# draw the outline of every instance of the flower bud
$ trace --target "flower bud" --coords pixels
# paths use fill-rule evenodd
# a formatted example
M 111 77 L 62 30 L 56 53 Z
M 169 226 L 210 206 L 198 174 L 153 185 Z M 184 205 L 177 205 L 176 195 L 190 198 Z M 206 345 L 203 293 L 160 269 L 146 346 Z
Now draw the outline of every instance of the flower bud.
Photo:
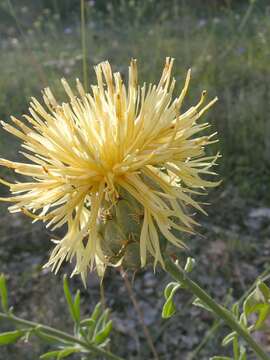
M 142 207 L 131 195 L 126 192 L 122 191 L 115 203 L 110 209 L 106 209 L 107 203 L 104 202 L 104 207 L 99 217 L 99 223 L 98 230 L 101 241 L 101 248 L 108 264 L 116 266 L 121 265 L 126 269 L 137 270 L 141 266 L 140 252 L 140 244 L 139 244 L 141 228 L 143 219 L 143 211 Z

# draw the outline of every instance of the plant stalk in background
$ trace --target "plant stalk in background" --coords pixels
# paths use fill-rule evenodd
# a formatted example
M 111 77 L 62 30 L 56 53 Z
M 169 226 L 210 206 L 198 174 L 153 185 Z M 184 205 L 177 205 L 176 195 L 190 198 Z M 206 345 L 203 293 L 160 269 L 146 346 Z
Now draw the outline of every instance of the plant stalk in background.
M 83 78 L 83 82 L 85 91 L 88 91 L 89 86 L 88 65 L 87 47 L 86 38 L 86 30 L 85 11 L 85 0 L 81 0 L 81 38 L 82 54 L 82 58 Z

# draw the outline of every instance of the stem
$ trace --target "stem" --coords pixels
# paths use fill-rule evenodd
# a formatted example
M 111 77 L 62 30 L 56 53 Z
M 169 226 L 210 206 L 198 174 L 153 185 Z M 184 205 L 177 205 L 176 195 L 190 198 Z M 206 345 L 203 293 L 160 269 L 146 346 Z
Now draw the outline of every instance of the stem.
M 205 336 L 198 346 L 192 352 L 188 359 L 188 360 L 192 360 L 196 358 L 202 349 L 205 345 L 211 338 L 218 328 L 221 326 L 222 322 L 221 320 L 215 320 L 215 321 L 212 326 L 207 332 Z
M 193 360 L 199 354 L 202 349 L 207 343 L 215 333 L 220 326 L 222 325 L 223 321 L 222 319 L 216 319 L 213 324 L 200 343 L 191 354 L 188 360 Z M 258 279 L 259 279 L 264 282 L 270 278 L 270 266 L 268 266 L 258 277 L 248 289 L 242 295 L 237 302 L 240 304 L 244 301 L 249 294 L 255 289 Z M 168 325 L 168 322 L 164 323 Z
M 100 285 L 100 300 L 102 307 L 103 311 L 105 311 L 106 307 L 105 293 L 103 283 L 101 280 Z
M 234 360 L 238 360 L 239 358 L 239 353 L 238 338 L 236 337 L 234 337 L 233 342 L 233 346 Z
M 264 282 L 270 278 L 270 266 L 268 266 L 262 273 L 262 274 L 258 276 L 258 277 L 253 283 L 247 290 L 240 298 L 238 301 L 238 303 L 239 303 L 243 302 L 246 298 L 255 288 L 258 281 L 258 280 L 262 280 L 260 281 Z
M 57 329 L 31 321 L 25 320 L 14 315 L 8 314 L 0 313 L 0 319 L 8 320 L 18 325 L 21 325 L 32 328 L 33 330 L 37 330 L 47 335 L 69 342 L 75 343 L 81 346 L 86 349 L 95 353 L 108 359 L 115 360 L 125 360 L 110 352 L 100 348 L 93 344 L 88 343 L 76 337 Z
M 122 269 L 121 271 L 121 275 L 124 280 L 125 286 L 132 302 L 135 310 L 138 316 L 140 322 L 142 326 L 145 337 L 149 347 L 150 348 L 155 360 L 159 360 L 159 357 L 154 345 L 153 340 L 152 338 L 149 330 L 145 323 L 143 314 L 133 291 L 129 280 L 127 275 Z
M 83 73 L 83 78 L 84 88 L 87 93 L 88 90 L 88 76 L 87 57 L 86 38 L 86 33 L 85 14 L 85 0 L 81 0 L 81 39 L 82 53 Z
M 252 14 L 253 9 L 255 4 L 255 1 L 250 1 L 250 3 L 243 17 L 237 30 L 238 34 L 242 34 L 241 33 L 243 29 L 246 25 Z M 226 57 L 236 45 L 238 40 L 239 40 L 239 35 L 238 37 L 236 36 L 233 41 L 231 41 L 225 50 L 220 54 L 219 58 L 220 60 Z
M 25 51 L 26 56 L 28 56 L 30 61 L 35 69 L 36 69 L 37 75 L 39 78 L 41 82 L 44 87 L 47 86 L 47 80 L 45 74 L 41 65 L 37 59 L 26 36 L 25 35 L 22 27 L 21 26 L 19 21 L 12 3 L 11 0 L 7 0 L 7 3 L 9 8 L 9 12 L 10 14 L 13 18 L 20 34 L 24 41 L 27 49 L 26 53 Z
M 223 319 L 227 324 L 227 325 L 238 333 L 238 335 L 245 339 L 245 340 L 250 346 L 257 355 L 259 359 L 266 360 L 270 360 L 270 358 L 258 344 L 254 340 L 251 336 L 235 319 L 232 315 L 227 309 L 220 305 L 205 292 L 198 284 L 191 280 L 183 269 L 174 264 L 174 263 L 171 259 L 167 258 L 165 261 L 165 268 L 168 273 L 176 280 L 183 285 L 190 291 L 210 308 L 218 317 Z

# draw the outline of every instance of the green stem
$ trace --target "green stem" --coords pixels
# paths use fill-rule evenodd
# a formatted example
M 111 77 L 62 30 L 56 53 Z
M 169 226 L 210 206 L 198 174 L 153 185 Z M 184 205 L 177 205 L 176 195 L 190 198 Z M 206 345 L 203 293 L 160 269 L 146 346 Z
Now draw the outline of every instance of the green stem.
M 233 346 L 234 360 L 238 360 L 239 358 L 239 351 L 238 338 L 236 337 L 234 337 L 233 342 Z
M 88 343 L 83 340 L 62 331 L 51 327 L 23 319 L 11 314 L 0 313 L 0 319 L 12 321 L 15 324 L 25 326 L 30 328 L 35 331 L 35 330 L 41 332 L 46 335 L 57 338 L 61 340 L 77 344 L 88 350 L 93 352 L 108 359 L 115 360 L 125 360 L 110 352 L 98 347 L 93 344 Z
M 81 39 L 82 53 L 83 73 L 83 77 L 84 89 L 87 93 L 88 89 L 88 76 L 87 57 L 86 37 L 86 33 L 85 14 L 85 0 L 81 0 Z
M 47 79 L 42 67 L 42 66 L 36 57 L 34 52 L 29 41 L 25 35 L 25 34 L 16 14 L 15 10 L 11 1 L 12 0 L 7 0 L 7 3 L 9 8 L 9 12 L 10 14 L 13 18 L 20 34 L 25 43 L 27 50 L 25 53 L 29 58 L 29 59 L 33 66 L 36 70 L 38 76 L 43 86 L 46 87 L 47 85 Z
M 213 335 L 221 325 L 223 321 L 219 320 L 215 320 L 215 321 L 212 326 L 206 334 L 202 341 L 201 342 L 192 352 L 188 359 L 189 360 L 191 360 L 196 359 L 196 358 L 202 349 L 212 337 Z
M 223 321 L 222 319 L 216 319 L 213 324 L 200 343 L 191 354 L 188 360 L 192 360 L 196 358 L 202 349 L 212 337 L 220 326 L 222 325 Z M 255 289 L 258 279 L 264 282 L 270 278 L 270 266 L 268 266 L 258 277 L 248 289 L 242 295 L 237 302 L 240 304 L 244 301 L 249 294 Z M 168 325 L 168 322 L 164 323 Z
M 225 321 L 229 327 L 238 333 L 238 335 L 245 339 L 245 340 L 250 346 L 257 355 L 259 359 L 266 360 L 270 360 L 270 358 L 258 344 L 251 336 L 235 319 L 232 315 L 227 309 L 220 305 L 213 299 L 196 283 L 190 279 L 185 271 L 181 268 L 176 265 L 171 259 L 167 258 L 165 261 L 165 268 L 168 273 L 177 281 L 183 285 L 210 308 L 217 316 Z

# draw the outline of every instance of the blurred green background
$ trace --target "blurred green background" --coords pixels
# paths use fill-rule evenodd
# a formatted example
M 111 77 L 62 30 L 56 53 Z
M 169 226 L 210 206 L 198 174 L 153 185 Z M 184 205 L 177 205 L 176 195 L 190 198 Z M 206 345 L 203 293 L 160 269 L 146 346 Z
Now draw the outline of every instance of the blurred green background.
M 265 186 L 270 176 L 270 122 L 269 118 L 270 96 L 270 24 L 269 20 L 270 12 L 268 1 L 261 0 L 253 1 L 220 0 L 196 1 L 173 0 L 169 1 L 139 0 L 85 1 L 86 25 L 87 59 L 89 66 L 90 82 L 95 81 L 92 70 L 93 65 L 107 58 L 116 70 L 126 73 L 130 57 L 138 58 L 141 82 L 158 79 L 166 56 L 171 56 L 176 58 L 174 74 L 180 88 L 188 68 L 191 67 L 193 79 L 190 90 L 189 101 L 195 100 L 203 89 L 207 89 L 210 97 L 217 95 L 220 100 L 208 116 L 214 127 L 219 133 L 220 142 L 218 146 L 222 152 L 221 169 L 222 176 L 236 182 L 244 193 L 270 198 Z M 1 36 L 0 49 L 1 74 L 0 81 L 0 118 L 7 120 L 10 114 L 18 115 L 27 111 L 30 96 L 38 97 L 42 88 L 48 85 L 61 96 L 62 92 L 59 80 L 63 76 L 74 82 L 76 77 L 82 78 L 82 61 L 79 0 L 0 0 L 0 32 Z M 9 142 L 1 140 L 1 152 L 7 153 Z
M 222 186 L 210 195 L 209 219 L 202 218 L 202 235 L 189 240 L 190 250 L 198 259 L 198 279 L 223 303 L 230 288 L 232 297 L 235 301 L 269 263 L 270 253 L 270 9 L 269 0 L 107 0 L 85 0 L 87 70 L 90 84 L 95 82 L 93 65 L 108 58 L 115 70 L 122 72 L 126 77 L 130 57 L 138 58 L 140 82 L 158 81 L 166 55 L 175 58 L 174 75 L 177 81 L 177 92 L 181 88 L 188 68 L 192 68 L 192 80 L 185 108 L 198 99 L 202 90 L 207 89 L 210 99 L 217 95 L 220 101 L 206 115 L 214 131 L 218 131 L 219 143 L 213 146 L 212 151 L 220 150 L 222 154 L 217 171 L 223 180 Z M 40 98 L 42 89 L 48 85 L 62 102 L 66 100 L 60 81 L 63 76 L 74 84 L 77 77 L 83 80 L 82 62 L 81 13 L 80 0 L 0 0 L 0 119 L 8 121 L 10 115 L 20 116 L 27 112 L 31 95 Z M 70 271 L 69 265 L 56 277 L 41 269 L 41 264 L 45 263 L 51 246 L 48 240 L 51 236 L 40 224 L 31 225 L 29 220 L 17 214 L 9 215 L 4 204 L 1 208 L 0 247 L 0 271 L 9 274 L 13 301 L 22 316 L 32 318 L 62 327 L 69 326 L 61 295 L 61 274 Z M 212 336 L 197 356 L 193 354 L 211 324 L 211 317 L 197 309 L 190 311 L 188 296 L 180 296 L 179 318 L 165 324 L 159 319 L 162 303 L 162 291 L 168 280 L 162 273 L 153 278 L 150 270 L 137 276 L 134 289 L 160 355 L 160 360 L 189 359 L 209 359 L 209 355 L 228 354 L 229 350 L 219 347 L 221 336 Z M 145 360 L 152 358 L 120 277 L 110 273 L 105 280 L 105 296 L 115 315 L 115 330 L 111 348 L 128 359 Z M 40 345 L 21 344 L 0 352 L 0 360 L 18 359 L 35 360 L 40 352 Z M 19 145 L 15 139 L 0 129 L 0 156 L 14 160 L 18 155 Z M 99 298 L 98 282 L 90 278 L 89 291 L 84 293 L 85 310 Z M 259 340 L 270 347 L 270 332 Z M 1 168 L 1 177 L 12 178 L 12 173 Z M 72 284 L 81 287 L 80 279 L 75 279 Z M 1 187 L 1 195 L 8 191 Z

